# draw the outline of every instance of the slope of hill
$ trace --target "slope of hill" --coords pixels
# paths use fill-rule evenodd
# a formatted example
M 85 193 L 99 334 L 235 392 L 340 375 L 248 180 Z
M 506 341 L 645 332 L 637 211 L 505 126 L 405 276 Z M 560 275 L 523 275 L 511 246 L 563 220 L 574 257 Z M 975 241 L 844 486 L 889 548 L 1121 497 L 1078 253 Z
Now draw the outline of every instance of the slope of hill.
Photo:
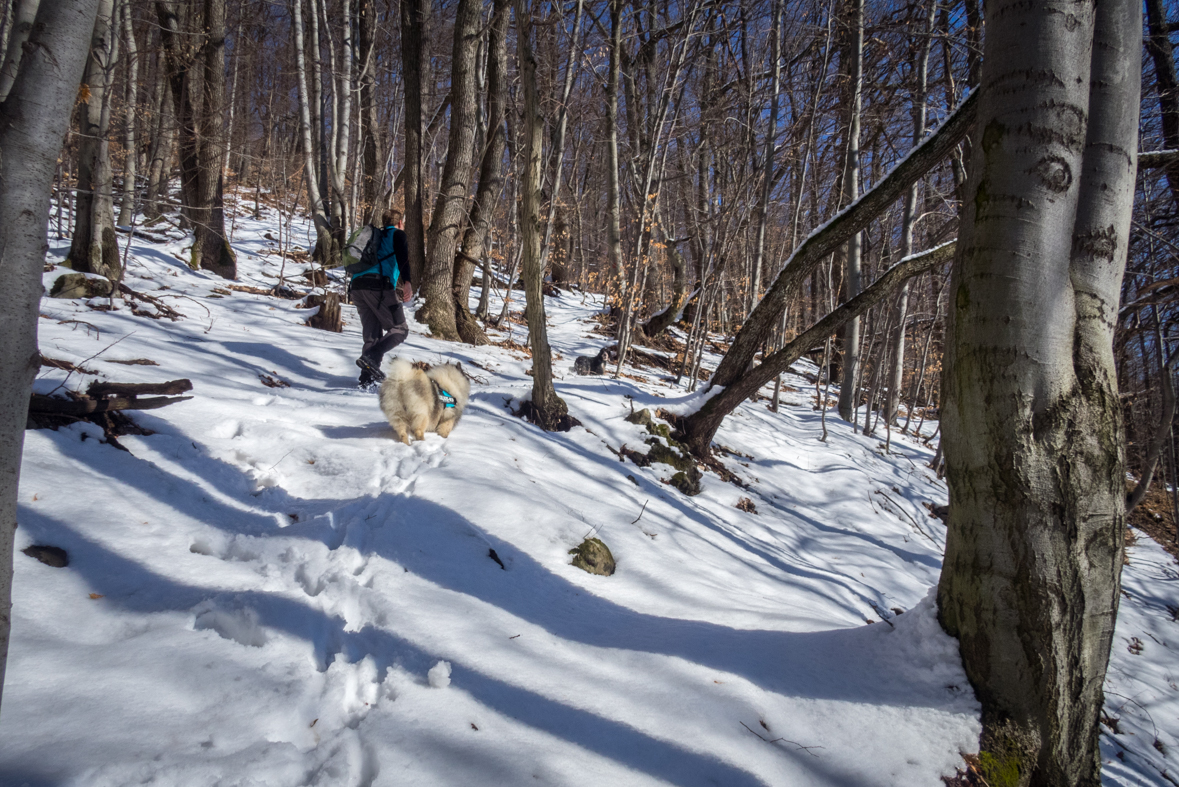
M 696 399 L 652 369 L 629 369 L 623 378 L 574 376 L 573 361 L 605 343 L 592 329 L 600 303 L 575 293 L 547 299 L 560 393 L 583 426 L 563 434 L 544 433 L 512 415 L 531 387 L 522 325 L 483 348 L 432 341 L 417 323 L 398 354 L 429 363 L 458 360 L 474 381 L 469 410 L 450 438 L 399 444 L 371 394 L 355 389 L 358 322 L 348 306 L 342 335 L 310 329 L 299 303 L 241 290 L 183 265 L 185 241 L 176 233 L 168 241 L 133 240 L 126 284 L 181 315 L 163 320 L 151 299 L 102 311 L 105 300 L 43 300 L 41 353 L 81 369 L 42 368 L 35 391 L 83 390 L 91 381 L 152 382 L 189 378 L 193 399 L 131 417 L 152 434 L 120 436 L 113 446 L 93 423 L 26 432 L 17 549 L 47 544 L 67 550 L 69 567 L 56 569 L 17 552 L 12 649 L 0 728 L 0 783 L 7 785 L 649 785 L 938 785 L 977 746 L 978 706 L 931 603 L 946 531 L 925 504 L 945 504 L 945 488 L 926 467 L 933 452 L 919 442 L 894 436 L 890 450 L 832 417 L 825 444 L 805 379 L 790 377 L 781 413 L 747 402 L 722 427 L 723 461 L 744 487 L 706 471 L 701 494 L 689 498 L 667 484 L 671 466 L 619 460 L 621 446 L 646 453 L 651 431 L 625 418 L 636 409 L 684 409 Z M 1145 537 L 1132 549 L 1109 680 L 1106 783 L 1179 783 L 1179 574 L 1170 558 Z M 270 288 L 284 265 L 268 236 L 276 223 L 238 217 L 235 238 L 242 285 Z M 590 535 L 604 540 L 618 561 L 613 577 L 592 576 L 571 565 L 569 551 Z M 295 283 L 306 264 L 286 260 L 284 274 Z

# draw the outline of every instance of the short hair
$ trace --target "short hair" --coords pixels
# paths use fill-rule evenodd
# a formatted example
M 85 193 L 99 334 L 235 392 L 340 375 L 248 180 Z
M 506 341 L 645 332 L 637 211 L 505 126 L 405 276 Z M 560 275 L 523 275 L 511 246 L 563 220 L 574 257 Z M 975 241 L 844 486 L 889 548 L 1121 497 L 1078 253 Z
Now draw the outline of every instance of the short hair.
M 401 211 L 396 209 L 388 209 L 383 212 L 382 217 L 382 222 L 385 227 L 394 226 L 400 223 L 403 215 Z

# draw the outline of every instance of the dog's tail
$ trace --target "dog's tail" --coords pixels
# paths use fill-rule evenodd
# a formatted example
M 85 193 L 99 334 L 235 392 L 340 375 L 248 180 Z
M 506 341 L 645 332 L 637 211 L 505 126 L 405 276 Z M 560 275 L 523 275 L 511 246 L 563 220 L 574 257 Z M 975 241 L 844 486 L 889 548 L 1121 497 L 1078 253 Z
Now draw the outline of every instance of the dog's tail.
M 402 381 L 406 381 L 412 379 L 416 371 L 410 362 L 400 357 L 395 357 L 389 364 L 387 372 L 387 378 L 391 380 Z

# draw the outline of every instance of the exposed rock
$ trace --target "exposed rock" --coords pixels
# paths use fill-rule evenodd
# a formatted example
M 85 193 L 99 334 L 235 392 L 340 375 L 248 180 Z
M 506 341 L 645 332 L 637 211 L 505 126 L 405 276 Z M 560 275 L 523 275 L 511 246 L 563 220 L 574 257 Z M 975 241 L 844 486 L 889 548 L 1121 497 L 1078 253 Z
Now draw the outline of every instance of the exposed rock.
M 645 408 L 634 412 L 626 416 L 625 420 L 635 424 L 650 427 L 652 423 L 652 416 L 649 409 Z
M 58 547 L 45 545 L 33 545 L 22 550 L 23 553 L 38 560 L 46 565 L 57 568 L 63 568 L 68 566 L 69 562 L 68 556 L 66 551 Z
M 568 553 L 574 556 L 571 564 L 590 573 L 605 576 L 611 576 L 615 570 L 615 561 L 608 547 L 598 538 L 588 538 L 577 547 Z
M 54 282 L 49 293 L 50 297 L 69 299 L 84 299 L 109 296 L 112 291 L 113 286 L 110 280 L 100 276 L 89 276 L 83 273 L 74 272 L 61 275 Z

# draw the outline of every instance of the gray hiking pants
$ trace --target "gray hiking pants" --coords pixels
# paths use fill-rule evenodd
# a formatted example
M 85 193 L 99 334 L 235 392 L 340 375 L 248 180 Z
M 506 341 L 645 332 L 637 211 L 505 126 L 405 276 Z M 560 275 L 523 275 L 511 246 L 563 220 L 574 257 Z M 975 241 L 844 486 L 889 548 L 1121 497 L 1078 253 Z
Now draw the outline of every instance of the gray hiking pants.
M 397 291 L 391 288 L 379 290 L 357 289 L 352 290 L 351 295 L 361 321 L 363 342 L 362 354 L 379 365 L 384 355 L 407 338 L 409 331 L 408 324 Z

